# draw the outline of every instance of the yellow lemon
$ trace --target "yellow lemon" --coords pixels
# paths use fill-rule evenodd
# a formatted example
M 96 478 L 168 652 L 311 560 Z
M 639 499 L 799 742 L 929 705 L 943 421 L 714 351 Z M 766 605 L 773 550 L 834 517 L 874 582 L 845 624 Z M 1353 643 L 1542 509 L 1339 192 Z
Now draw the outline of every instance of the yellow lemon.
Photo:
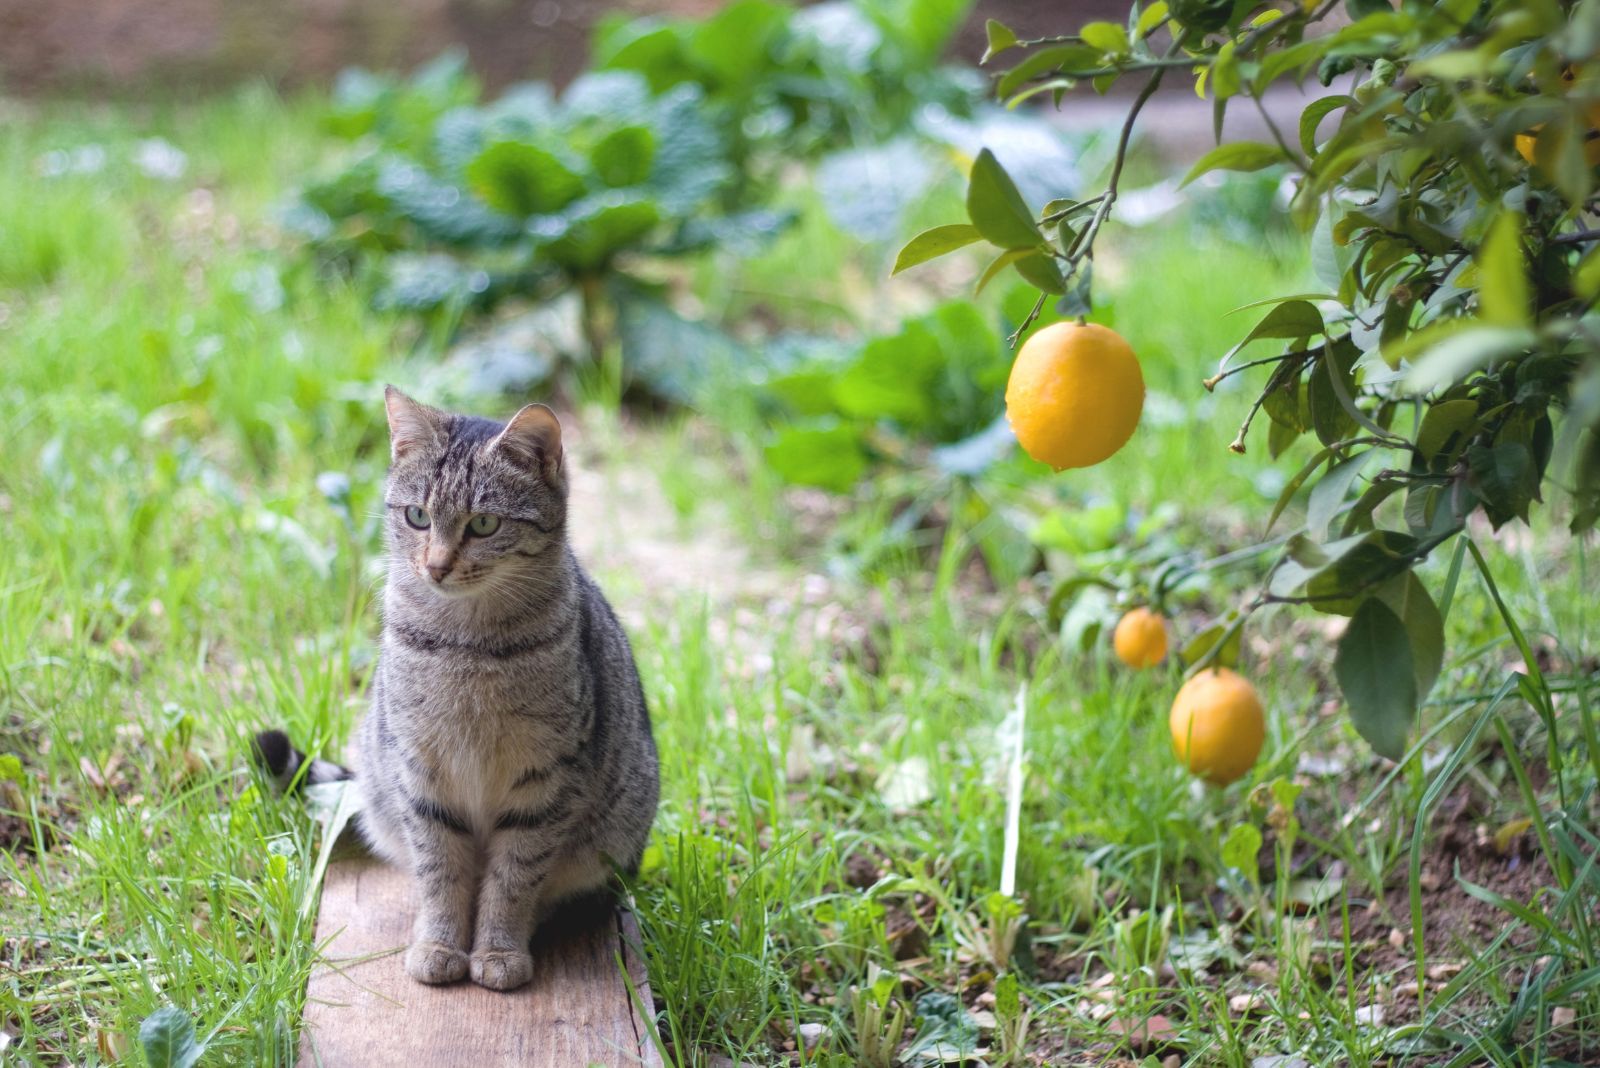
M 1246 774 L 1259 757 L 1265 734 L 1263 707 L 1253 684 L 1229 668 L 1208 668 L 1186 682 L 1175 697 L 1168 720 L 1176 757 L 1193 773 L 1220 787 L 1234 781 Z
M 1007 419 L 1026 453 L 1057 470 L 1095 465 L 1110 457 L 1128 441 L 1140 420 L 1146 389 L 1137 357 L 1122 336 L 1103 326 L 1068 321 L 1053 324 L 1038 331 L 1023 345 L 1012 368 L 1006 392 Z
M 1166 623 L 1162 616 L 1147 607 L 1136 607 L 1123 615 L 1116 625 L 1113 635 L 1113 648 L 1118 658 L 1129 667 L 1139 669 L 1155 666 L 1164 660 L 1168 646 Z

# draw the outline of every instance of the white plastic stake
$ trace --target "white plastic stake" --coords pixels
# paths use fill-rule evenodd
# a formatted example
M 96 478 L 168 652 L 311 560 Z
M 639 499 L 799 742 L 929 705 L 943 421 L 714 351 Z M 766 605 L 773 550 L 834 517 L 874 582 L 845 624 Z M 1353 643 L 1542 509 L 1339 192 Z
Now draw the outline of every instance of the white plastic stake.
M 1001 878 L 999 891 L 1007 897 L 1014 896 L 1020 832 L 1020 813 L 1022 801 L 1026 702 L 1026 683 L 1019 685 L 1014 708 L 1004 731 L 1013 745 L 1007 783 L 1007 808 Z

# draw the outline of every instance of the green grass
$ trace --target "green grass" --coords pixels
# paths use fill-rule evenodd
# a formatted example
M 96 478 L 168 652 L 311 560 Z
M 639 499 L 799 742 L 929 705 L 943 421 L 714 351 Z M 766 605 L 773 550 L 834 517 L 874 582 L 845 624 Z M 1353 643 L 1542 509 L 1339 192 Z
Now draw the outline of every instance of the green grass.
M 1249 323 L 1222 313 L 1257 296 L 1303 288 L 1304 257 L 1164 226 L 1112 233 L 1101 294 L 1179 419 L 1148 424 L 1134 447 L 1086 476 L 1046 480 L 1019 464 L 973 492 L 898 474 L 858 491 L 821 542 L 797 531 L 792 499 L 759 466 L 757 448 L 685 414 L 646 425 L 595 404 L 582 409 L 585 456 L 617 497 L 642 470 L 686 553 L 702 538 L 750 539 L 749 592 L 718 597 L 599 561 L 633 631 L 663 753 L 664 805 L 636 893 L 661 1032 L 678 1064 L 704 1064 L 716 1053 L 776 1065 L 802 1023 L 827 1028 L 816 1064 L 854 1065 L 862 1036 L 850 992 L 888 970 L 898 1003 L 942 990 L 975 1007 L 994 981 L 1005 806 L 999 727 L 1026 682 L 1028 767 L 1016 886 L 1030 919 L 1014 958 L 1032 1014 L 1025 1045 L 1033 1064 L 1136 1058 L 1118 1023 L 1164 1014 L 1187 1064 L 1242 1066 L 1267 1053 L 1298 1053 L 1312 1063 L 1381 1064 L 1414 1033 L 1359 1022 L 1369 1003 L 1408 1024 L 1395 989 L 1417 970 L 1377 951 L 1411 920 L 1404 902 L 1419 807 L 1438 817 L 1418 837 L 1430 857 L 1441 833 L 1536 817 L 1521 864 L 1548 863 L 1555 874 L 1498 907 L 1505 939 L 1427 945 L 1423 965 L 1466 964 L 1428 989 L 1439 1063 L 1592 1063 L 1600 1036 L 1596 933 L 1594 693 L 1568 681 L 1594 651 L 1586 553 L 1544 515 L 1523 544 L 1477 532 L 1496 581 L 1550 675 L 1492 703 L 1519 657 L 1469 556 L 1451 610 L 1451 661 L 1424 722 L 1432 740 L 1403 766 L 1380 768 L 1327 704 L 1331 645 L 1318 618 L 1286 610 L 1259 621 L 1248 662 L 1270 709 L 1267 752 L 1247 780 L 1224 791 L 1197 788 L 1170 758 L 1165 721 L 1177 670 L 1134 676 L 1056 639 L 1037 580 L 989 591 L 958 563 L 979 532 L 961 519 L 926 534 L 943 563 L 891 536 L 895 479 L 949 507 L 959 492 L 1075 513 L 1105 501 L 1153 526 L 1194 551 L 1235 548 L 1262 536 L 1272 464 L 1226 451 L 1247 393 L 1202 394 L 1197 381 Z M 253 92 L 181 109 L 27 107 L 0 138 L 0 752 L 18 757 L 0 863 L 0 1024 L 23 1061 L 82 1064 L 137 1057 L 139 1023 L 163 1004 L 181 1007 L 211 1044 L 207 1063 L 290 1063 L 310 966 L 315 824 L 295 806 L 258 789 L 243 766 L 243 739 L 280 722 L 303 743 L 338 750 L 358 713 L 375 629 L 376 500 L 384 461 L 380 382 L 417 382 L 431 356 L 407 324 L 371 312 L 360 292 L 307 267 L 270 224 L 273 203 L 330 149 L 315 132 L 316 104 Z M 737 316 L 781 293 L 783 260 L 804 255 L 810 277 L 845 279 L 780 309 L 797 326 L 881 331 L 931 296 L 895 284 L 869 300 L 847 286 L 881 273 L 810 208 L 799 230 L 735 283 L 714 263 L 695 277 L 701 299 Z M 1225 863 L 1222 844 L 1236 824 L 1266 825 L 1277 779 L 1300 781 L 1298 844 L 1258 886 Z M 189 154 L 189 174 L 173 184 L 141 176 L 127 161 L 136 140 L 161 135 Z M 102 172 L 43 180 L 34 169 L 42 153 L 89 142 L 106 147 Z M 1342 890 L 1304 916 L 1287 906 L 1297 874 L 1342 870 Z M 1226 603 L 1249 573 L 1202 588 L 1185 602 L 1185 625 Z M 1333 773 L 1296 772 L 1302 753 L 1344 761 Z M 349 497 L 318 489 L 330 471 L 348 479 Z M 1253 991 L 1262 1005 L 1246 1016 L 1228 1002 Z M 1576 1023 L 1550 1028 L 1555 1007 L 1575 1008 Z M 1449 566 L 1441 559 L 1426 574 L 1437 592 Z

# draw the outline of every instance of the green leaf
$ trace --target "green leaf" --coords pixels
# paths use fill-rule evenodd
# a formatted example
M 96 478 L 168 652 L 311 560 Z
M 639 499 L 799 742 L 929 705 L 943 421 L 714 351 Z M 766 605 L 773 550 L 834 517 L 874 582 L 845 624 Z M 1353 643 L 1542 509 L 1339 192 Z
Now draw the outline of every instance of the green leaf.
M 1002 100 L 1011 97 L 1016 90 L 1031 79 L 1058 70 L 1071 77 L 1077 72 L 1099 69 L 1102 64 L 1100 51 L 1091 46 L 1073 44 L 1048 47 L 1035 51 L 999 79 L 996 86 L 996 93 Z
M 1354 346 L 1337 346 L 1332 354 L 1326 353 L 1317 360 L 1311 370 L 1307 385 L 1307 399 L 1313 429 L 1324 445 L 1332 445 L 1347 438 L 1355 426 L 1355 422 L 1341 400 L 1341 392 L 1347 395 L 1353 391 L 1353 366 L 1358 354 L 1352 351 Z
M 1002 253 L 990 263 L 979 280 L 975 288 L 975 295 L 981 294 L 988 284 L 1006 267 L 1026 257 L 1037 254 L 1032 249 L 1023 248 L 1009 250 Z
M 787 27 L 792 11 L 787 5 L 767 0 L 737 0 L 696 25 L 689 38 L 688 51 L 694 61 L 711 74 L 716 81 L 727 87 L 747 86 L 763 75 L 771 62 L 770 53 L 774 42 Z
M 1041 252 L 1027 255 L 1016 261 L 1015 268 L 1020 275 L 1029 282 L 1045 292 L 1063 296 L 1066 292 L 1066 282 L 1055 259 L 1051 256 Z
M 1168 15 L 1168 5 L 1166 0 L 1154 0 L 1140 12 L 1135 29 L 1135 38 L 1141 40 L 1148 36 Z
M 1497 359 L 1518 353 L 1532 345 L 1536 339 L 1532 331 L 1524 327 L 1477 325 L 1475 320 L 1466 320 L 1470 325 L 1452 331 L 1445 339 L 1434 345 L 1413 365 L 1404 382 L 1405 389 L 1416 392 L 1428 392 L 1448 386 L 1463 380 L 1472 373 L 1487 366 Z
M 891 273 L 897 274 L 909 268 L 938 257 L 977 241 L 981 236 L 977 228 L 969 224 L 949 224 L 931 228 L 916 235 L 900 250 Z
M 1010 28 L 996 19 L 989 18 L 986 22 L 987 47 L 980 60 L 980 65 L 987 64 L 990 59 L 1018 43 L 1018 37 Z
M 9 781 L 21 784 L 26 783 L 24 766 L 19 756 L 13 753 L 0 754 L 0 782 Z
M 997 1017 L 1003 1021 L 1010 1021 L 1019 1018 L 1021 1014 L 1020 986 L 1015 974 L 1007 972 L 995 980 L 993 990 L 995 997 L 995 1009 Z
M 653 200 L 629 196 L 619 190 L 585 198 L 560 215 L 534 219 L 528 232 L 539 244 L 542 255 L 571 271 L 588 271 L 603 265 L 619 252 L 637 245 L 654 230 L 661 217 L 660 208 Z
M 1486 515 L 1496 529 L 1515 517 L 1527 522 L 1531 503 L 1538 495 L 1539 474 L 1531 448 L 1520 442 L 1504 442 L 1491 446 L 1473 445 L 1466 452 L 1471 487 L 1483 503 Z
M 1436 604 L 1415 572 L 1407 572 L 1378 586 L 1375 596 L 1391 609 L 1404 625 L 1411 653 L 1418 701 L 1427 697 L 1442 670 L 1444 651 L 1443 619 Z
M 838 493 L 848 492 L 866 472 L 867 458 L 862 449 L 859 433 L 852 427 L 840 424 L 819 423 L 811 425 L 793 425 L 780 429 L 775 438 L 764 450 L 767 463 L 779 476 L 794 484 L 817 486 Z
M 1220 365 L 1224 366 L 1247 345 L 1256 340 L 1276 338 L 1283 339 L 1300 339 L 1325 333 L 1325 324 L 1321 314 L 1314 305 L 1303 299 L 1291 298 L 1280 302 L 1239 342 L 1222 358 Z
M 1503 211 L 1494 220 L 1477 256 L 1479 278 L 1478 303 L 1481 318 L 1487 323 L 1502 327 L 1525 327 L 1530 323 L 1531 295 L 1521 243 L 1522 215 L 1513 211 Z
M 1476 424 L 1479 411 L 1478 401 L 1470 399 L 1458 399 L 1436 403 L 1430 406 L 1423 418 L 1416 437 L 1416 450 L 1423 459 L 1430 462 L 1447 446 L 1456 435 L 1465 433 Z
M 146 1061 L 153 1068 L 191 1068 L 198 1062 L 206 1047 L 197 1041 L 193 1022 L 185 1011 L 172 1006 L 167 1006 L 157 1010 L 145 1018 L 140 1027 L 139 1037 Z
M 1044 237 L 1016 186 L 990 150 L 982 149 L 974 162 L 969 180 L 967 207 L 970 220 L 984 238 L 999 247 L 1007 249 L 1035 248 L 1044 242 Z
M 1103 53 L 1118 55 L 1125 53 L 1130 48 L 1126 28 L 1119 24 L 1105 21 L 1087 23 L 1080 30 L 1078 36 L 1087 44 Z
M 590 163 L 601 182 L 610 187 L 624 187 L 642 182 L 649 176 L 654 161 L 656 144 L 654 135 L 647 127 L 635 125 L 622 127 L 607 134 L 590 151 Z
M 1315 158 L 1317 153 L 1316 132 L 1321 123 L 1329 114 L 1338 109 L 1358 106 L 1358 102 L 1354 97 L 1342 94 L 1321 98 L 1306 107 L 1301 115 L 1299 126 L 1299 136 L 1301 147 L 1308 157 Z
M 1263 842 L 1263 837 L 1259 829 L 1252 824 L 1240 823 L 1231 828 L 1221 845 L 1221 859 L 1225 866 L 1242 872 L 1253 882 L 1259 878 L 1259 855 Z
M 559 211 L 578 197 L 584 190 L 583 179 L 553 154 L 532 144 L 516 141 L 503 141 L 486 146 L 464 169 L 463 176 L 476 194 L 491 207 L 511 215 L 522 217 Z
M 1223 144 L 1208 152 L 1195 163 L 1180 184 L 1180 188 L 1189 184 L 1199 177 L 1213 170 L 1255 171 L 1286 160 L 1284 153 L 1278 146 L 1264 143 L 1243 141 Z
M 1239 618 L 1235 615 L 1230 615 L 1216 621 L 1199 632 L 1184 645 L 1179 654 L 1186 667 L 1192 667 L 1206 658 L 1219 642 L 1224 642 L 1211 661 L 1212 666 L 1237 667 L 1242 647 L 1243 628 L 1237 625 Z
M 1314 486 L 1308 500 L 1306 518 L 1307 533 L 1312 537 L 1320 540 L 1325 536 L 1330 522 L 1348 497 L 1350 489 L 1373 454 L 1372 450 L 1367 450 L 1334 465 Z
M 1354 726 L 1378 754 L 1397 761 L 1403 757 L 1411 727 L 1415 721 L 1418 699 L 1417 681 L 1408 637 L 1402 620 L 1379 598 L 1367 598 L 1356 611 L 1338 645 L 1334 663 L 1335 674 L 1348 705 Z

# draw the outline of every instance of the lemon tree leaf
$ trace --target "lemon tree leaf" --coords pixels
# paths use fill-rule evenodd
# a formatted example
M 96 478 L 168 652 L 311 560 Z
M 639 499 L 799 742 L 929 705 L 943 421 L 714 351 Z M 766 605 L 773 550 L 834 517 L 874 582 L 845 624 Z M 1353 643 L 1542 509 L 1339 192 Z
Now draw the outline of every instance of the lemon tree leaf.
M 977 241 L 982 236 L 976 227 L 969 224 L 948 224 L 934 227 L 917 234 L 899 252 L 891 273 L 897 274 L 909 268 L 938 257 Z
M 1527 326 L 1531 297 L 1520 240 L 1522 217 L 1518 212 L 1503 211 L 1494 220 L 1477 256 L 1479 280 L 1478 299 L 1481 318 L 1489 324 L 1505 327 Z
M 1394 761 L 1402 758 L 1415 717 L 1418 699 L 1417 681 L 1410 644 L 1404 623 L 1384 601 L 1375 597 L 1361 602 L 1338 644 L 1334 664 L 1335 674 L 1350 711 L 1353 725 L 1377 753 Z
M 197 1041 L 193 1022 L 187 1013 L 173 1006 L 166 1006 L 147 1016 L 140 1026 L 139 1037 L 146 1061 L 154 1068 L 190 1068 L 198 1062 L 205 1049 L 205 1045 Z
M 1282 149 L 1275 145 L 1258 142 L 1232 142 L 1214 148 L 1195 163 L 1180 184 L 1180 188 L 1189 184 L 1201 176 L 1214 170 L 1254 171 L 1285 161 L 1286 157 Z
M 1395 613 L 1405 627 L 1411 653 L 1418 701 L 1425 698 L 1431 690 L 1442 669 L 1444 650 L 1443 618 L 1431 595 L 1413 571 L 1382 584 L 1374 594 Z
M 1044 242 L 1044 237 L 1016 186 L 992 152 L 986 148 L 979 152 L 971 170 L 967 198 L 967 210 L 972 223 L 984 238 L 1003 249 L 1035 248 Z
M 865 473 L 868 464 L 855 428 L 833 422 L 822 422 L 814 425 L 794 425 L 783 428 L 765 450 L 766 461 L 778 475 L 791 483 L 816 486 L 841 493 L 848 491 Z
M 990 18 L 986 22 L 987 47 L 980 60 L 980 64 L 987 64 L 990 59 L 1018 43 L 1018 38 L 1014 31 L 996 19 Z

